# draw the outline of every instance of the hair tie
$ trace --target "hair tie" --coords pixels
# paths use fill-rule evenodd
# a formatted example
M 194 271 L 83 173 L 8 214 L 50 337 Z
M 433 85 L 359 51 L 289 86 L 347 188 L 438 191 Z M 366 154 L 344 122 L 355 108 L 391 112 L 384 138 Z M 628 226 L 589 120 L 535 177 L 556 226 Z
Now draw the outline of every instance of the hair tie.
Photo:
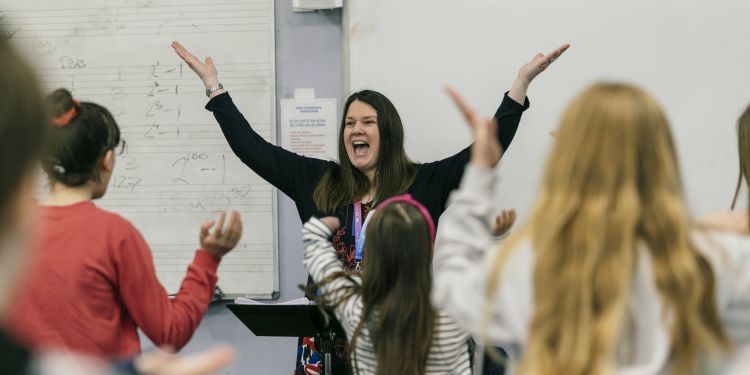
M 62 165 L 61 161 L 55 158 L 48 158 L 46 162 L 46 165 L 53 171 L 58 174 L 63 175 L 66 173 L 66 168 Z
M 434 223 L 432 218 L 427 208 L 419 202 L 413 198 L 410 194 L 403 194 L 396 196 L 392 197 L 382 202 L 376 207 L 375 211 L 380 211 L 385 206 L 392 203 L 406 203 L 411 205 L 418 209 L 418 210 L 423 217 L 425 221 L 428 225 L 429 230 L 430 238 L 433 243 L 435 242 L 435 238 L 436 232 Z
M 80 105 L 80 101 L 73 99 L 73 107 L 69 110 L 61 115 L 52 119 L 53 126 L 61 127 L 69 124 L 71 120 L 75 118 L 78 114 L 78 109 L 77 109 Z

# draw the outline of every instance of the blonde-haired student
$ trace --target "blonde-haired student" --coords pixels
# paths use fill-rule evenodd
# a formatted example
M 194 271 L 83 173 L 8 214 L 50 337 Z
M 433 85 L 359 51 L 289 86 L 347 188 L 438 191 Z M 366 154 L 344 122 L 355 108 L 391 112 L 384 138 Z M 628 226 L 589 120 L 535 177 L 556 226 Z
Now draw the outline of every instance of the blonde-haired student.
M 497 130 L 491 121 L 478 117 L 454 91 L 453 95 L 473 129 L 475 141 L 471 161 L 459 190 L 451 197 L 452 207 L 442 218 L 441 237 L 435 252 L 435 279 L 433 301 L 480 340 L 503 346 L 510 354 L 513 372 L 525 374 L 619 374 L 700 373 L 723 370 L 725 360 L 732 355 L 732 347 L 750 340 L 750 239 L 737 235 L 694 230 L 684 199 L 674 145 L 665 115 L 655 100 L 643 90 L 628 84 L 597 83 L 580 93 L 565 110 L 536 201 L 528 222 L 499 249 L 490 245 L 490 224 L 494 211 L 489 204 L 498 184 L 494 169 L 500 148 L 490 135 Z

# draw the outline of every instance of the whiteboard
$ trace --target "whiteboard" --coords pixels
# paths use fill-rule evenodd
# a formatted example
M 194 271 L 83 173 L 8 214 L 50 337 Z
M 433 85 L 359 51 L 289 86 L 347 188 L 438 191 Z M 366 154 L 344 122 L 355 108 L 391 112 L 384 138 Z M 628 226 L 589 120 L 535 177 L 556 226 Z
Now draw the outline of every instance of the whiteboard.
M 750 101 L 750 21 L 750 2 L 743 0 L 627 0 L 500 0 L 434 1 L 358 0 L 345 2 L 345 52 L 349 66 L 345 73 L 349 92 L 368 87 L 382 92 L 392 100 L 403 118 L 407 153 L 418 161 L 430 161 L 451 155 L 470 143 L 470 134 L 455 108 L 440 87 L 446 83 L 453 85 L 481 112 L 491 117 L 522 65 L 538 52 L 546 53 L 568 41 L 573 46 L 530 86 L 531 108 L 523 116 L 518 132 L 500 168 L 501 184 L 497 198 L 499 206 L 517 208 L 521 222 L 531 209 L 552 138 L 547 134 L 556 127 L 563 109 L 581 89 L 600 79 L 634 82 L 652 93 L 661 103 L 671 122 L 690 208 L 695 215 L 729 207 L 737 178 L 736 119 Z
M 269 141 L 275 141 L 275 91 L 274 5 L 272 0 L 216 0 L 212 2 L 168 0 L 101 0 L 94 2 L 78 0 L 5 0 L 2 7 L 4 22 L 11 40 L 34 62 L 45 90 L 63 87 L 70 89 L 77 98 L 102 104 L 110 109 L 120 125 L 126 145 L 126 153 L 118 157 L 108 193 L 97 205 L 126 217 L 142 232 L 152 249 L 159 279 L 170 293 L 176 293 L 199 244 L 199 224 L 215 218 L 222 210 L 239 210 L 245 223 L 241 244 L 224 258 L 219 269 L 219 287 L 229 296 L 243 295 L 259 298 L 275 297 L 278 293 L 278 257 L 276 243 L 276 191 L 253 173 L 234 156 L 212 114 L 204 109 L 207 100 L 201 80 L 173 53 L 170 42 L 177 39 L 199 56 L 211 55 L 217 63 L 221 79 L 256 130 Z

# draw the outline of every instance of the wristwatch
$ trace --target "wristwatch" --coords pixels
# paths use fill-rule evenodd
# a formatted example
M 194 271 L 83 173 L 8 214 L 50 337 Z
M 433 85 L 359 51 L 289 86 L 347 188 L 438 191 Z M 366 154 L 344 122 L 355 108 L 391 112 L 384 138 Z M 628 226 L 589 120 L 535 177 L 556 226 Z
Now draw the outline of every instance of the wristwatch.
M 217 84 L 207 89 L 206 90 L 206 96 L 209 97 L 210 97 L 211 94 L 219 90 L 224 89 L 224 86 L 220 83 Z

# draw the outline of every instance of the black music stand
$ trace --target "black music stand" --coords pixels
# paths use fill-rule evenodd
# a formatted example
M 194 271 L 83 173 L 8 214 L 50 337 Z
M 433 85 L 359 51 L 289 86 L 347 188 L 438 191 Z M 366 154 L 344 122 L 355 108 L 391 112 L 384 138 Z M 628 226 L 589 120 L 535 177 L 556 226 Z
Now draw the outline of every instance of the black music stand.
M 332 370 L 331 354 L 333 350 L 333 344 L 336 337 L 345 337 L 345 334 L 339 323 L 332 314 L 328 313 L 329 319 L 328 325 L 322 311 L 316 304 L 304 305 L 284 305 L 280 304 L 272 305 L 260 304 L 256 305 L 234 304 L 228 304 L 227 308 L 247 327 L 257 336 L 294 337 L 315 337 L 320 340 L 319 350 L 324 356 L 325 375 L 330 375 Z

